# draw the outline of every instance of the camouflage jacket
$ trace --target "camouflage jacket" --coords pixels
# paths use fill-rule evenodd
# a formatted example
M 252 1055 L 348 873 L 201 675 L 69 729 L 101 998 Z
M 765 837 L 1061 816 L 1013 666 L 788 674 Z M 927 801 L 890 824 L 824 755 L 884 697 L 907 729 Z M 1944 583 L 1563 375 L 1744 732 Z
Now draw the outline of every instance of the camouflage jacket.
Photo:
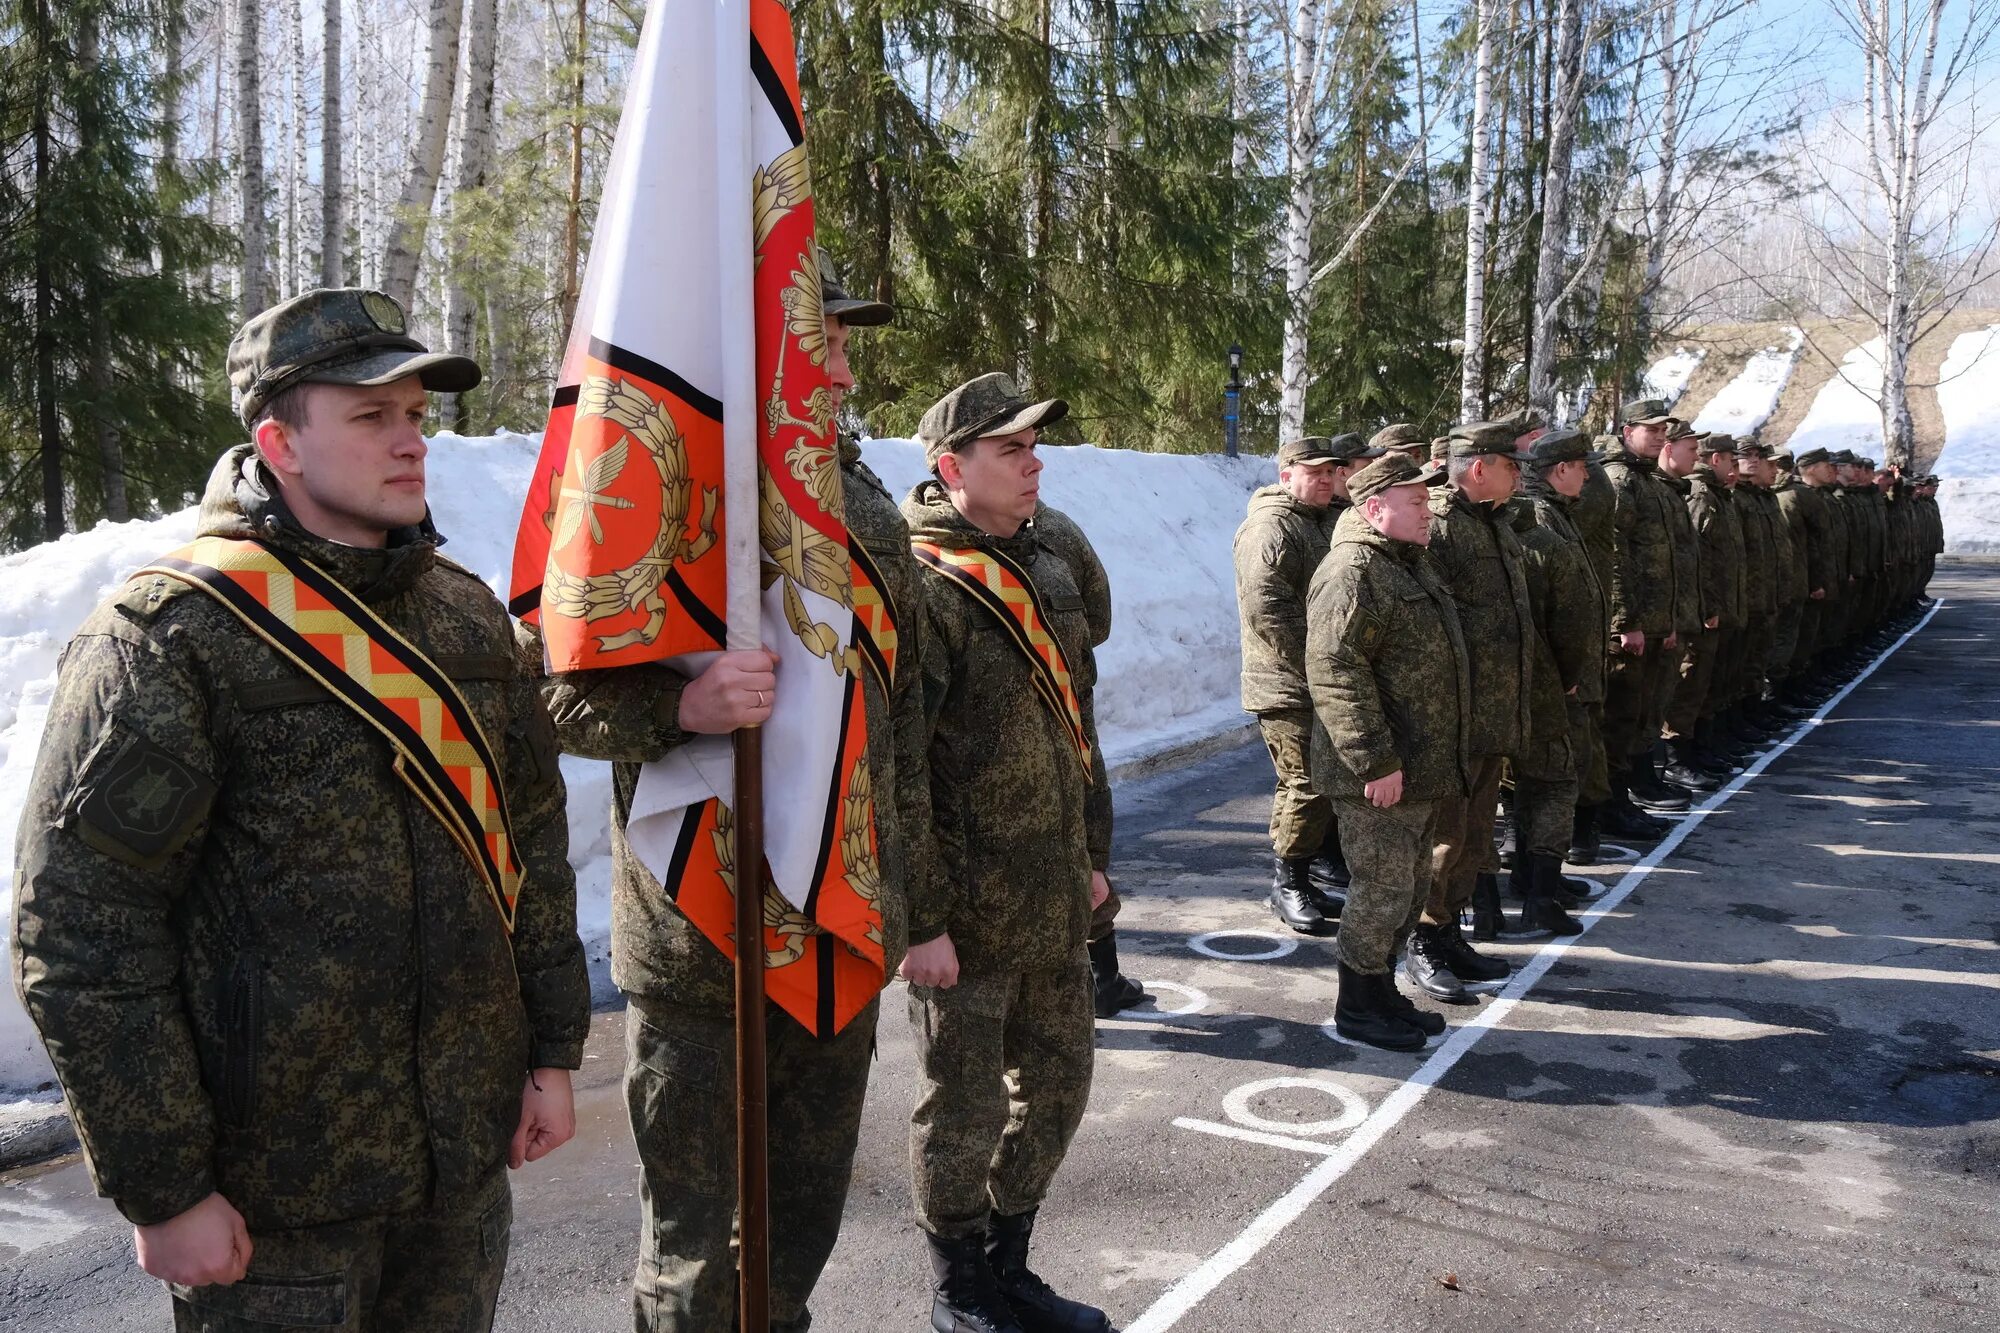
M 1799 568 L 1799 585 L 1808 597 L 1812 591 L 1824 589 L 1831 593 L 1838 573 L 1835 563 L 1836 552 L 1832 544 L 1825 498 L 1818 490 L 1794 476 L 1774 490 L 1781 512 L 1786 518 Z
M 1880 571 L 1884 562 L 1885 535 L 1879 520 L 1878 508 L 1879 492 L 1871 485 L 1842 486 L 1842 502 L 1846 507 L 1851 533 L 1851 574 L 1862 580 L 1872 580 Z
M 1844 489 L 1834 483 L 1811 488 L 1821 501 L 1820 508 L 1824 518 L 1824 533 L 1832 582 L 1827 585 L 1827 601 L 1839 600 L 1846 595 L 1847 584 L 1854 571 L 1855 541 L 1849 506 L 1845 502 Z
M 1923 521 L 1920 549 L 1927 557 L 1942 554 L 1946 548 L 1945 534 L 1941 511 L 1935 496 L 1924 496 L 1919 499 Z
M 1805 599 L 1807 592 L 1807 553 L 1802 533 L 1794 533 L 1800 521 L 1788 508 L 1777 487 L 1759 487 L 1755 488 L 1759 504 L 1764 508 L 1773 531 L 1775 552 L 1774 569 L 1776 599 L 1781 608 L 1795 606 Z
M 1534 619 L 1523 572 L 1521 551 L 1504 505 L 1474 505 L 1452 486 L 1433 490 L 1430 553 L 1433 567 L 1457 603 L 1460 625 L 1469 649 L 1471 713 L 1468 722 L 1468 752 L 1474 756 L 1514 754 L 1530 733 L 1530 703 L 1535 650 Z
M 1406 800 L 1433 800 L 1464 795 L 1468 783 L 1469 661 L 1456 603 L 1419 546 L 1385 538 L 1351 509 L 1337 525 L 1330 553 L 1315 574 L 1308 595 L 1307 674 L 1315 711 L 1308 759 L 1315 789 L 1332 797 L 1361 799 L 1366 783 L 1401 770 Z
M 1078 584 L 1089 633 L 1089 644 L 1080 667 L 1094 683 L 1100 673 L 1094 651 L 1110 639 L 1113 610 L 1108 575 L 1082 528 L 1065 513 L 1038 502 L 1033 522 L 1038 535 L 1069 567 Z M 1101 745 L 1092 747 L 1093 774 L 1086 812 L 1086 826 L 1091 835 L 1093 868 L 1109 869 L 1110 844 L 1114 831 L 1114 811 L 1110 783 Z
M 713 1014 L 734 1011 L 734 975 L 731 961 L 674 907 L 656 875 L 631 849 L 626 833 L 642 765 L 662 759 L 689 739 L 677 722 L 684 677 L 664 664 L 643 664 L 563 673 L 552 677 L 544 689 L 560 746 L 566 753 L 612 762 L 612 978 L 625 992 L 666 999 Z M 908 549 L 907 530 L 892 500 L 851 444 L 841 448 L 843 496 L 848 527 L 874 559 L 886 599 L 894 608 L 898 646 L 891 696 L 885 698 L 872 672 L 862 672 L 871 781 L 877 794 L 875 820 L 883 883 L 880 903 L 887 974 L 892 976 L 909 939 L 931 939 L 942 929 L 929 905 L 929 786 L 925 771 L 925 723 L 922 711 L 923 666 L 928 650 L 916 565 Z
M 1249 502 L 1247 516 L 1235 534 L 1233 545 L 1241 638 L 1241 704 L 1246 712 L 1304 711 L 1311 706 L 1304 673 L 1306 626 L 1305 602 L 1311 579 L 1328 550 L 1336 511 L 1304 505 L 1279 484 L 1255 491 Z
M 1007 539 L 986 534 L 960 515 L 938 481 L 917 485 L 901 506 L 914 538 L 1000 552 L 1028 573 L 1050 618 L 1048 629 L 1065 651 L 1094 760 L 1086 771 L 1067 727 L 1036 694 L 1030 662 L 998 623 L 948 576 L 920 566 L 921 597 L 932 649 L 925 658 L 925 706 L 931 729 L 929 757 L 937 888 L 942 912 L 963 968 L 975 973 L 1038 970 L 1068 965 L 1084 947 L 1090 921 L 1090 871 L 1109 867 L 1111 805 L 1095 727 L 1093 627 L 1077 572 L 1058 550 L 1082 540 L 1081 530 L 1048 522 L 1046 514 Z M 1056 537 L 1043 539 L 1045 523 Z
M 1598 703 L 1603 701 L 1608 634 L 1608 603 L 1588 551 L 1572 517 L 1576 502 L 1531 478 L 1514 506 L 1514 525 L 1526 557 L 1525 573 L 1539 640 L 1534 676 L 1535 739 L 1541 739 L 1548 728 L 1558 726 L 1567 734 L 1566 696 L 1572 688 L 1579 703 Z
M 1698 464 L 1685 482 L 1687 503 L 1698 543 L 1699 603 L 1704 624 L 1713 617 L 1719 630 L 1738 630 L 1745 627 L 1747 578 L 1744 516 L 1730 500 L 1730 490 L 1719 481 L 1710 464 Z
M 1655 461 L 1621 450 L 1605 460 L 1604 469 L 1614 488 L 1614 552 L 1608 589 L 1612 634 L 1642 631 L 1649 639 L 1676 631 L 1681 618 L 1674 544 L 1677 526 L 1673 515 L 1686 513 L 1679 497 L 1661 481 Z
M 21 821 L 15 931 L 18 987 L 56 1065 L 97 1187 L 135 1224 L 162 1222 L 219 1190 L 258 1232 L 391 1214 L 469 1195 L 504 1166 L 529 1068 L 580 1066 L 590 998 L 568 864 L 564 788 L 537 689 L 541 660 L 482 581 L 438 556 L 430 524 L 394 533 L 387 550 L 341 546 L 303 531 L 246 444 L 225 454 L 210 479 L 199 522 L 203 535 L 257 539 L 310 560 L 418 647 L 455 683 L 501 760 L 524 874 L 511 941 L 488 890 L 444 826 L 393 772 L 394 752 L 376 731 L 205 593 L 160 575 L 136 580 L 90 615 L 67 649 Z
M 1584 489 L 1568 506 L 1566 513 L 1583 542 L 1608 601 L 1616 550 L 1616 492 L 1601 462 L 1589 461 Z
M 1755 487 L 1747 483 L 1740 483 L 1728 490 L 1729 501 L 1741 517 L 1743 530 L 1745 575 L 1745 613 L 1752 623 L 1776 611 L 1774 562 L 1775 553 L 1771 527 L 1775 512 L 1768 518 L 1757 498 Z

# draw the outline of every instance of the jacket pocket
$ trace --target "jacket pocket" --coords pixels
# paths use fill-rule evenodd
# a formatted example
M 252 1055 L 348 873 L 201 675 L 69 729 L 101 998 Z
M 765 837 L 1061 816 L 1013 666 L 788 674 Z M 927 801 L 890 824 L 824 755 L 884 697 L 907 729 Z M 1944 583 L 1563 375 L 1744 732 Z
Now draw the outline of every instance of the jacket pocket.
M 260 1276 L 254 1273 L 231 1285 L 190 1287 L 172 1283 L 169 1288 L 178 1300 L 231 1322 L 261 1328 L 339 1328 L 348 1325 L 347 1277 L 342 1273 L 305 1277 Z
M 240 953 L 227 974 L 220 1007 L 224 1042 L 223 1090 L 221 1112 L 226 1122 L 234 1128 L 248 1128 L 256 1116 L 256 1079 L 263 1035 L 265 978 L 262 959 L 253 952 Z

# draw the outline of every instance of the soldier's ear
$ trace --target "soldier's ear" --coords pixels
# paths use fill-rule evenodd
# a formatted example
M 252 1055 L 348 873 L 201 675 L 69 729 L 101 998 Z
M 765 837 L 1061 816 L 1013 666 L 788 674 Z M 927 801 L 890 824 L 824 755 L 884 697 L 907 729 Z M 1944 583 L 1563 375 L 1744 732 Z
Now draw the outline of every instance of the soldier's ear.
M 264 462 L 281 476 L 297 476 L 302 469 L 290 432 L 284 423 L 273 417 L 267 416 L 260 419 L 253 428 L 253 442 Z
M 952 451 L 940 454 L 937 463 L 937 475 L 948 489 L 958 490 L 963 488 L 963 472 L 958 458 Z

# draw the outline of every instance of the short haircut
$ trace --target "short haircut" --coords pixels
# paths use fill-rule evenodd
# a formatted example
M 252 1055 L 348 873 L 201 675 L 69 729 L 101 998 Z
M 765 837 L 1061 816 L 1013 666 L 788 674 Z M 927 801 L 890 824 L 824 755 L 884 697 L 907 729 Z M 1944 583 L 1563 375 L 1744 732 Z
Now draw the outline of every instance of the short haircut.
M 266 419 L 275 420 L 292 432 L 302 429 L 308 424 L 312 383 L 306 382 L 288 386 L 270 397 L 264 404 L 252 428 Z
M 1483 456 L 1479 455 L 1464 455 L 1451 457 L 1448 463 L 1448 477 L 1451 482 L 1456 483 L 1460 481 Z

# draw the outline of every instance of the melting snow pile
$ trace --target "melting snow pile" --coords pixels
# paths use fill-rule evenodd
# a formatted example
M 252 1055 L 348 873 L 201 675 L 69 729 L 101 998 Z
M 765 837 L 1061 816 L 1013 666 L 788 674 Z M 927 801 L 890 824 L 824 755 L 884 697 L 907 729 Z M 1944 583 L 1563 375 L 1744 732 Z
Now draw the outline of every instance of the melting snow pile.
M 1681 397 L 1690 379 L 1705 357 L 1705 350 L 1678 348 L 1670 355 L 1654 363 L 1644 374 L 1645 396 L 1663 398 L 1670 407 Z
M 1770 418 L 1796 364 L 1805 333 L 1793 327 L 1787 348 L 1768 347 L 1751 357 L 1742 371 L 1706 404 L 1691 425 L 1699 432 L 1725 432 L 1741 439 L 1752 436 Z
M 1932 470 L 1940 479 L 1938 499 L 1944 523 L 1948 551 L 1959 553 L 2000 553 L 2000 324 L 1961 335 L 1954 340 L 1940 373 L 1937 393 L 1945 427 L 1945 446 Z
M 1114 597 L 1114 635 L 1101 651 L 1097 715 L 1106 760 L 1115 767 L 1243 722 L 1237 701 L 1238 643 L 1230 540 L 1252 489 L 1273 477 L 1270 460 L 1151 454 L 1086 447 L 1044 449 L 1043 498 L 1081 523 L 1107 566 Z M 37 752 L 60 651 L 87 613 L 140 564 L 192 538 L 196 514 L 191 508 L 156 520 L 104 525 L 0 559 L 0 868 L 0 917 L 11 913 L 13 851 L 19 813 Z M 428 461 L 434 515 L 450 557 L 479 573 L 504 596 L 521 499 L 537 452 L 538 437 L 504 434 L 487 438 L 437 437 Z M 607 955 L 609 923 L 609 766 L 565 758 L 570 797 L 570 848 L 578 876 L 580 928 L 595 965 Z M 0 1090 L 32 1088 L 49 1077 L 48 1066 L 9 983 L 0 996 Z M 867 441 L 864 454 L 898 498 L 926 474 L 920 448 L 906 440 Z M 6 944 L 0 941 L 0 962 L 12 977 Z
M 1794 454 L 1814 447 L 1835 451 L 1846 449 L 1880 459 L 1883 442 L 1879 404 L 1883 374 L 1884 342 L 1879 336 L 1849 351 L 1837 373 L 1820 389 L 1806 415 L 1787 442 Z

